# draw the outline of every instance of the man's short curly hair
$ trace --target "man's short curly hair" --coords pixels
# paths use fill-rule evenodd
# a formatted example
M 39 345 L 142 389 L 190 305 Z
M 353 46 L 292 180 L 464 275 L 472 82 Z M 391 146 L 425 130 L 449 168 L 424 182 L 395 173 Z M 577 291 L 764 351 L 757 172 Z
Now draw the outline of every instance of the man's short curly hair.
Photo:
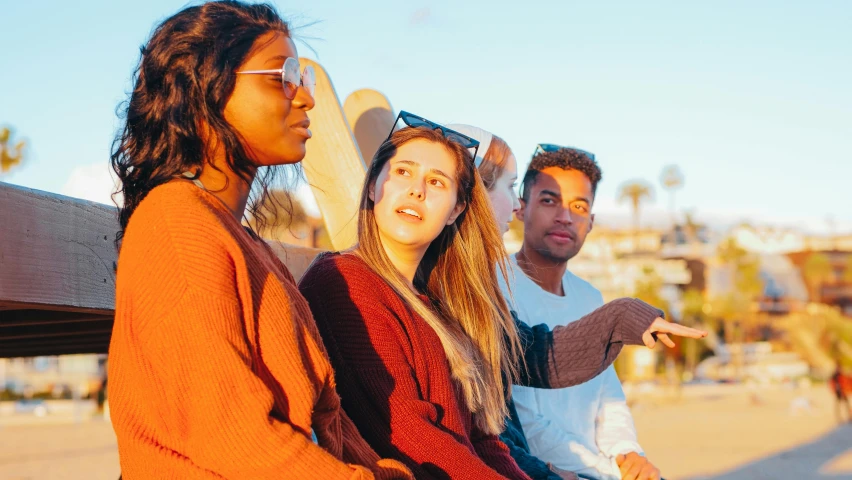
M 528 201 L 529 190 L 536 181 L 537 177 L 541 171 L 547 168 L 556 167 L 566 170 L 576 170 L 585 174 L 591 183 L 593 195 L 596 194 L 596 189 L 602 177 L 601 169 L 595 160 L 582 152 L 571 148 L 563 148 L 553 151 L 541 151 L 534 155 L 523 178 L 522 184 L 521 197 L 524 201 Z

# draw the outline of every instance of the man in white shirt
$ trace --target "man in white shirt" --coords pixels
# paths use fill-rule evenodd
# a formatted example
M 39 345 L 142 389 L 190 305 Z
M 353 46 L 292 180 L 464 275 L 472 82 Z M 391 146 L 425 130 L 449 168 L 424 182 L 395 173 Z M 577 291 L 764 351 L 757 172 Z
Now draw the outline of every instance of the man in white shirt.
M 551 328 L 578 319 L 604 304 L 602 295 L 596 288 L 567 270 L 567 262 L 579 252 L 595 220 L 591 211 L 601 172 L 592 154 L 578 149 L 540 144 L 523 179 L 520 210 L 517 215 L 524 224 L 524 240 L 520 251 L 512 256 L 513 282 L 511 296 L 519 318 L 552 319 L 546 322 Z M 603 480 L 659 480 L 660 471 L 646 459 L 637 439 L 636 431 L 621 385 L 614 369 L 611 365 L 606 371 L 587 383 L 563 389 L 547 390 L 524 387 L 513 387 L 513 396 L 532 454 L 560 470 L 577 472 L 581 477 Z

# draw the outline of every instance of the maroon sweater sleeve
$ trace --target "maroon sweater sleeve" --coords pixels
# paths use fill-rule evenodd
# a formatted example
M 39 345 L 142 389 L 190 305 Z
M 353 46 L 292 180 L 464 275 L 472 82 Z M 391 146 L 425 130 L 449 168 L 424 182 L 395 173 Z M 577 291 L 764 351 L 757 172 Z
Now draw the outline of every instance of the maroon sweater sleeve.
M 336 372 L 337 388 L 345 411 L 371 446 L 383 456 L 395 458 L 406 464 L 418 479 L 500 479 L 504 478 L 452 434 L 438 426 L 441 407 L 422 399 L 414 371 L 403 350 L 410 343 L 397 311 L 403 304 L 388 294 L 389 287 L 376 284 L 377 278 L 364 266 L 360 272 L 350 267 L 351 260 L 337 263 L 341 256 L 325 256 L 316 260 L 300 282 L 301 292 L 308 301 Z
M 484 433 L 474 425 L 471 437 L 475 449 L 478 455 L 489 465 L 502 475 L 510 479 L 517 480 L 532 480 L 519 466 L 512 456 L 508 447 L 498 436 Z
M 564 388 L 587 382 L 601 373 L 616 359 L 623 345 L 643 345 L 642 335 L 656 318 L 664 315 L 662 311 L 636 298 L 622 298 L 610 302 L 568 325 L 558 326 L 551 330 L 544 323 L 531 327 L 516 317 L 515 321 L 523 347 L 526 366 L 516 384 L 540 388 Z M 522 319 L 528 321 L 539 321 L 542 319 Z

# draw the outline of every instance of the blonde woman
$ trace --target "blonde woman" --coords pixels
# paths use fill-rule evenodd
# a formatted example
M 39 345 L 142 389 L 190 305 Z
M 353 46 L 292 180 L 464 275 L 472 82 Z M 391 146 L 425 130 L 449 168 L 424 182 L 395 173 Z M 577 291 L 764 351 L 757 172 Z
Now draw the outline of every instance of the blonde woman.
M 556 372 L 545 346 L 555 339 L 550 332 L 526 327 L 522 342 L 500 291 L 496 273 L 505 274 L 505 256 L 500 231 L 493 218 L 488 197 L 474 167 L 478 141 L 403 111 L 400 116 L 410 127 L 393 133 L 377 152 L 366 178 L 359 217 L 359 243 L 352 251 L 322 256 L 308 271 L 299 286 L 311 306 L 338 376 L 343 405 L 364 436 L 379 453 L 403 460 L 419 478 L 528 478 L 508 455 L 507 447 L 497 439 L 507 416 L 504 379 L 526 379 L 539 386 Z M 557 383 L 570 385 L 591 377 L 611 363 L 607 346 L 622 341 L 615 338 L 589 348 L 589 356 L 596 357 L 578 374 L 556 375 Z M 531 352 L 530 343 L 540 346 L 527 373 L 519 356 Z M 638 338 L 658 313 L 646 305 L 644 327 L 638 330 Z

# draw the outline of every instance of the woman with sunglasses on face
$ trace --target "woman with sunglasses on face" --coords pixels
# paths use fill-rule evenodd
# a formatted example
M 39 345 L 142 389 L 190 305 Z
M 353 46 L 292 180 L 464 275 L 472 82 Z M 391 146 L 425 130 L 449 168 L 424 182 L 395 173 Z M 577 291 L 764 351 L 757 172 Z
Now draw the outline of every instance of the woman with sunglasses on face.
M 126 110 L 126 120 L 113 148 L 112 165 L 120 180 L 124 203 L 119 212 L 120 223 L 115 320 L 109 352 L 111 419 L 117 436 L 123 479 L 173 478 L 316 478 L 331 479 L 412 478 L 400 462 L 380 459 L 341 410 L 331 366 L 307 304 L 287 269 L 257 234 L 241 224 L 247 210 L 262 221 L 275 213 L 257 211 L 281 166 L 302 161 L 310 134 L 307 112 L 314 106 L 312 70 L 299 71 L 298 56 L 287 25 L 270 6 L 224 1 L 186 8 L 159 25 L 143 50 Z

